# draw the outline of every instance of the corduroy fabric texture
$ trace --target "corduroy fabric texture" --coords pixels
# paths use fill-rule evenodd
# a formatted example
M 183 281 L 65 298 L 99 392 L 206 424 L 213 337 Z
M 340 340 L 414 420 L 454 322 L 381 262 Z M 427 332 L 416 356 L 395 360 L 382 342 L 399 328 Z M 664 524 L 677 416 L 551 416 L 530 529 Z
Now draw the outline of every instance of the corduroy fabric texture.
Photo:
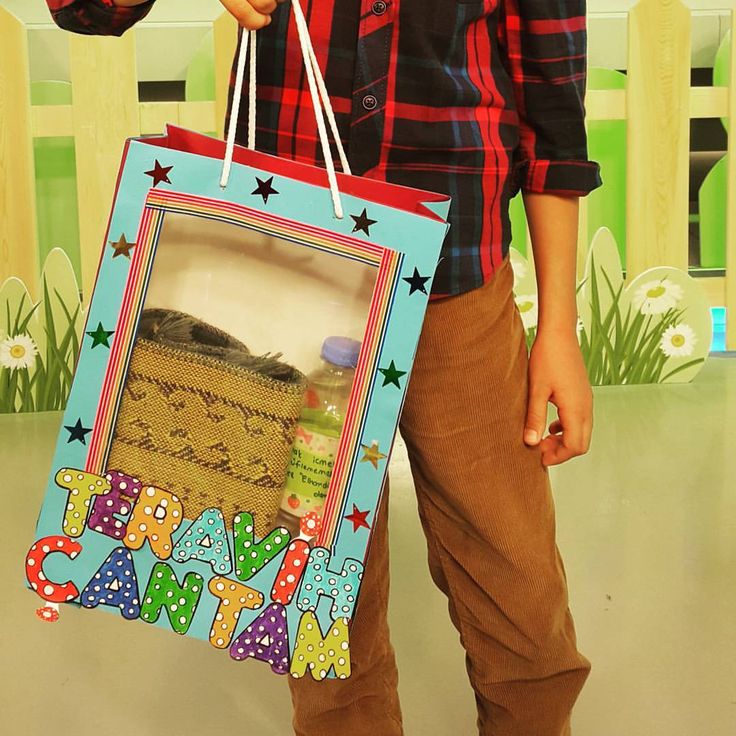
M 429 304 L 399 427 L 408 449 L 421 523 L 426 537 L 430 573 L 436 585 L 447 596 L 450 616 L 465 650 L 468 675 L 475 694 L 480 736 L 569 736 L 571 710 L 588 675 L 591 664 L 577 649 L 564 568 L 555 540 L 554 506 L 547 469 L 541 463 L 541 449 L 526 446 L 523 441 L 528 385 L 528 358 L 522 322 L 512 294 L 513 274 L 508 258 L 484 287 Z M 349 679 L 314 682 L 310 677 L 289 681 L 294 707 L 294 729 L 297 736 L 401 736 L 403 729 L 397 689 L 398 675 L 387 621 L 389 562 L 386 504 L 387 487 L 373 537 L 351 634 L 353 671 Z M 443 672 L 427 671 L 424 678 L 443 677 Z M 417 625 L 421 627 L 421 610 L 417 609 Z
M 278 511 L 298 419 L 302 406 L 306 380 L 298 371 L 293 371 L 292 381 L 281 381 L 224 361 L 219 357 L 187 351 L 138 337 L 134 346 L 107 465 L 175 493 L 182 500 L 186 518 L 196 519 L 205 508 L 220 508 L 229 527 L 238 511 L 253 513 L 255 532 L 262 537 L 272 528 Z

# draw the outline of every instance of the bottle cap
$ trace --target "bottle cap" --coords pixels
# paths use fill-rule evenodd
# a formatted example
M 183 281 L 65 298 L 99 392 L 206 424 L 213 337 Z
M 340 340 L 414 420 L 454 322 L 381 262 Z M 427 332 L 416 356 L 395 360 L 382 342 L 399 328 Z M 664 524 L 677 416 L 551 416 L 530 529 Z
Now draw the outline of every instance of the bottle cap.
M 322 346 L 321 357 L 325 360 L 340 367 L 353 368 L 357 365 L 358 358 L 361 346 L 361 342 L 347 337 L 337 336 L 332 336 L 325 339 Z

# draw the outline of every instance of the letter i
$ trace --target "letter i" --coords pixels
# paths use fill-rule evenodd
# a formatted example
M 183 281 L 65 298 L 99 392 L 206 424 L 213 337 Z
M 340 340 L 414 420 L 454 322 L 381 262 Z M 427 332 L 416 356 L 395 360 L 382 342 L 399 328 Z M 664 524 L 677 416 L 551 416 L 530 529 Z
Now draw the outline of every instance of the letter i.
M 275 580 L 271 595 L 272 601 L 286 605 L 290 603 L 300 582 L 310 550 L 308 542 L 302 539 L 296 539 L 291 542 Z

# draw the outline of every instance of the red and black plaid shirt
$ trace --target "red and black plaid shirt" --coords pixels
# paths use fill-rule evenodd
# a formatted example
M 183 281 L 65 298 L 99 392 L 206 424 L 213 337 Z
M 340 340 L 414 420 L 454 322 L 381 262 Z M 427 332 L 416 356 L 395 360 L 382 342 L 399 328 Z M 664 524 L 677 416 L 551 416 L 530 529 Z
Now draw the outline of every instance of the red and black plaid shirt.
M 477 288 L 491 276 L 507 254 L 511 239 L 508 202 L 519 190 L 583 196 L 602 184 L 598 162 L 588 160 L 584 102 L 587 41 L 585 0 L 302 0 L 314 48 L 333 104 L 338 126 L 354 174 L 451 195 L 450 227 L 432 287 L 433 298 Z M 256 146 L 259 150 L 321 166 L 323 162 L 291 7 L 288 3 L 277 7 L 270 25 L 258 33 L 258 91 Z M 110 0 L 46 0 L 58 25 L 73 32 L 119 35 L 147 14 L 155 0 L 133 8 L 115 8 Z M 246 143 L 246 104 L 242 104 L 237 141 Z

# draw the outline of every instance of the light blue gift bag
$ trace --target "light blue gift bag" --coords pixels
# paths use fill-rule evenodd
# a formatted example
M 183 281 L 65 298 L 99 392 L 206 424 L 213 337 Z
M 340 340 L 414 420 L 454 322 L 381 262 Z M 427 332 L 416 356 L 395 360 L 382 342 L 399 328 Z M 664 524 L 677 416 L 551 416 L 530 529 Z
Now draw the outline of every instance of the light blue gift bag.
M 350 676 L 349 631 L 403 400 L 447 223 L 450 197 L 350 175 L 301 13 L 294 4 L 327 169 L 254 151 L 252 108 L 248 148 L 234 145 L 235 105 L 226 143 L 170 124 L 162 136 L 126 140 L 80 356 L 26 570 L 29 585 L 46 603 L 42 615 L 54 619 L 61 603 L 105 610 L 204 640 L 237 660 L 260 659 L 276 673 L 321 678 Z M 325 505 L 289 525 L 276 512 L 291 444 L 299 431 L 298 414 L 309 403 L 305 378 L 320 364 L 323 341 L 332 335 L 361 343 L 351 374 L 352 387 L 330 464 Z M 339 150 L 343 172 L 334 171 L 322 106 Z M 272 517 L 248 504 L 266 489 L 275 503 Z M 234 100 L 239 100 L 248 43 L 242 43 Z M 279 464 L 270 460 L 273 443 L 280 444 Z M 309 433 L 302 430 L 298 441 L 310 441 Z

